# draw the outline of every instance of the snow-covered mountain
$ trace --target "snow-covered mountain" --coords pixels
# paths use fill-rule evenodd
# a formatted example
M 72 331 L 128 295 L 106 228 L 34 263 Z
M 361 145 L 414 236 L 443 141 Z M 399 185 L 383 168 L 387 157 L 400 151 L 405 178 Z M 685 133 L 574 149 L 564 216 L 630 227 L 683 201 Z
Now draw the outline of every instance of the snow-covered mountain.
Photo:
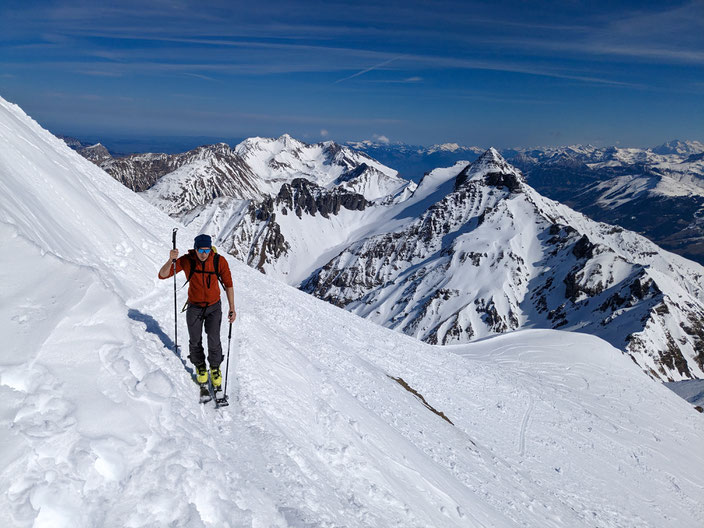
M 142 153 L 103 161 L 97 164 L 116 179 L 134 191 L 145 191 L 154 185 L 159 178 L 175 170 L 188 161 L 180 156 L 161 153 Z
M 252 171 L 249 165 L 226 144 L 222 144 L 201 147 L 180 156 L 178 168 L 162 177 L 144 193 L 147 200 L 169 214 L 177 215 L 189 212 L 198 206 L 210 203 L 214 199 L 221 197 L 235 197 L 243 200 L 263 197 L 261 178 Z
M 685 401 L 649 379 L 627 358 L 594 336 L 552 331 L 528 331 L 450 348 L 435 347 L 379 327 L 233 262 L 239 314 L 231 350 L 230 407 L 220 412 L 197 404 L 195 388 L 168 335 L 173 321 L 172 282 L 156 280 L 156 273 L 168 254 L 173 220 L 69 149 L 8 102 L 0 98 L 0 231 L 5 248 L 0 273 L 3 283 L 0 324 L 4 345 L 0 351 L 0 516 L 8 526 L 203 526 L 494 527 L 539 526 L 549 528 L 606 527 L 695 528 L 703 523 L 704 451 L 699 449 L 704 423 Z M 197 232 L 181 226 L 179 240 L 190 240 Z
M 217 238 L 223 249 L 254 268 L 292 284 L 297 284 L 344 247 L 352 233 L 362 225 L 365 212 L 372 204 L 362 195 L 339 188 L 328 190 L 300 177 L 282 186 L 277 196 L 249 204 L 245 214 L 235 221 L 231 217 L 221 224 L 213 221 L 199 223 L 201 229 L 217 234 Z
M 488 280 L 498 288 L 478 293 L 463 282 L 448 290 L 452 275 L 465 275 L 464 265 L 450 266 L 444 261 L 456 254 L 446 247 L 459 228 L 476 234 L 476 229 L 464 225 L 472 218 L 484 218 L 467 211 L 449 221 L 457 195 L 415 192 L 416 186 L 368 156 L 331 142 L 309 145 L 285 135 L 278 139 L 250 138 L 231 150 L 226 144 L 203 147 L 171 158 L 178 168 L 164 176 L 144 194 L 150 202 L 186 223 L 217 235 L 218 246 L 253 267 L 371 319 L 433 343 L 465 342 L 485 335 L 526 327 L 571 328 L 594 333 L 634 355 L 641 366 L 654 377 L 676 380 L 697 377 L 704 372 L 704 332 L 702 326 L 701 270 L 666 259 L 662 272 L 670 277 L 672 269 L 686 269 L 670 283 L 650 279 L 651 260 L 641 256 L 661 254 L 661 250 L 638 239 L 636 246 L 612 234 L 622 232 L 612 227 L 581 229 L 582 220 L 568 215 L 560 224 L 561 213 L 538 207 L 537 216 L 551 220 L 550 236 L 568 230 L 534 253 L 513 255 L 520 261 L 533 264 L 524 270 L 505 266 L 503 251 L 492 265 L 505 272 L 482 274 L 482 280 Z M 521 151 L 513 158 L 537 183 L 593 217 L 627 225 L 682 250 L 702 246 L 704 223 L 695 220 L 674 233 L 671 224 L 690 212 L 696 217 L 704 207 L 704 162 L 697 153 L 698 142 L 674 142 L 659 149 L 626 149 L 577 146 Z M 507 175 L 515 192 L 526 181 L 491 148 L 489 173 Z M 417 238 L 424 229 L 412 222 L 439 222 L 447 229 L 435 231 L 451 239 Z M 468 169 L 465 161 L 448 178 L 464 177 L 458 170 L 482 171 L 486 153 Z M 424 153 L 468 151 L 455 143 L 428 148 Z M 569 263 L 570 255 L 589 254 L 583 263 Z M 592 248 L 597 246 L 610 257 L 592 258 Z M 404 238 L 404 254 L 399 257 L 396 246 L 398 237 Z M 424 185 L 435 180 L 444 170 L 424 176 Z M 504 232 L 506 228 L 499 222 L 486 229 Z M 644 202 L 650 206 L 648 220 L 642 220 Z M 364 258 L 370 254 L 383 261 L 383 266 Z M 549 250 L 559 263 L 538 254 Z M 411 263 L 416 273 L 406 276 L 402 273 Z M 423 267 L 416 261 L 422 254 L 429 258 Z M 412 210 L 419 218 L 408 220 L 406 212 Z M 608 275 L 601 277 L 604 258 Z M 532 273 L 544 274 L 543 279 L 534 279 Z M 645 173 L 632 175 L 634 166 Z M 657 154 L 664 149 L 679 154 Z M 427 204 L 419 197 L 433 197 Z M 386 306 L 393 297 L 394 309 Z M 623 251 L 623 244 L 635 251 Z
M 574 159 L 594 167 L 599 167 L 607 164 L 614 165 L 622 165 L 638 163 L 648 163 L 652 164 L 674 162 L 680 162 L 690 156 L 704 152 L 704 144 L 697 141 L 686 141 L 674 140 L 665 144 L 650 148 L 606 147 L 596 147 L 592 145 L 576 145 L 527 149 L 512 149 L 515 155 L 519 154 L 535 163 L 548 164 L 557 162 L 561 159 Z M 509 152 L 504 153 L 509 157 Z
M 704 226 L 700 218 L 704 209 L 704 162 L 697 142 L 674 142 L 669 148 L 641 149 L 598 148 L 581 146 L 522 152 L 511 159 L 512 163 L 523 170 L 529 183 L 546 196 L 563 202 L 595 219 L 618 225 L 644 235 L 663 247 L 704 264 Z M 680 153 L 670 154 L 678 148 Z
M 111 155 L 106 147 L 100 143 L 80 148 L 79 153 L 84 157 L 89 160 L 98 165 L 107 161 L 113 159 Z
M 704 143 L 697 141 L 692 141 L 672 140 L 656 147 L 651 150 L 657 154 L 661 154 L 665 155 L 669 154 L 673 154 L 687 157 L 693 155 L 704 153 Z
M 250 169 L 234 151 L 225 143 L 205 145 L 180 154 L 148 153 L 130 155 L 125 157 L 106 159 L 96 163 L 107 172 L 130 189 L 140 192 L 150 189 L 163 177 L 166 181 L 151 195 L 156 199 L 173 197 L 173 193 L 178 189 L 189 197 L 184 197 L 179 212 L 187 205 L 201 203 L 203 196 L 205 183 L 214 188 L 210 200 L 227 192 L 242 198 L 261 195 L 250 180 L 256 180 Z M 84 154 L 84 148 L 78 152 Z M 93 161 L 90 156 L 84 156 Z
M 304 178 L 324 187 L 337 187 L 364 195 L 367 200 L 381 199 L 405 189 L 413 190 L 415 184 L 398 177 L 396 170 L 389 168 L 363 153 L 330 141 L 311 145 L 298 141 L 287 134 L 277 139 L 256 137 L 247 139 L 232 149 L 224 143 L 203 146 L 181 154 L 136 154 L 114 159 L 102 145 L 78 149 L 79 153 L 97 164 L 116 179 L 135 191 L 149 191 L 150 200 L 172 215 L 187 212 L 204 203 L 207 193 L 206 189 L 213 187 L 214 191 L 209 199 L 225 196 L 240 199 L 261 198 L 266 195 L 275 196 L 282 185 L 298 178 Z M 176 207 L 168 206 L 173 201 L 180 202 Z
M 703 377 L 704 267 L 662 250 L 638 234 L 594 221 L 542 196 L 524 182 L 523 175 L 505 161 L 496 150 L 490 149 L 471 165 L 465 162 L 429 173 L 410 197 L 383 204 L 362 204 L 361 196 L 329 215 L 291 204 L 288 191 L 274 200 L 249 205 L 248 213 L 227 224 L 227 229 L 212 223 L 203 227 L 216 234 L 226 250 L 252 266 L 359 315 L 431 343 L 452 344 L 522 328 L 562 328 L 595 334 L 628 353 L 649 375 L 664 380 Z M 316 199 L 327 195 L 320 188 Z
M 473 190 L 479 201 L 464 209 L 455 201 L 469 201 L 457 182 L 451 194 L 446 184 L 490 164 L 489 173 L 506 175 L 514 193 L 526 182 L 493 148 L 467 169 L 467 163 L 426 175 L 421 183 L 432 191 L 415 191 L 416 185 L 396 177 L 394 172 L 365 155 L 329 142 L 310 146 L 285 135 L 278 139 L 249 138 L 233 149 L 222 143 L 170 157 L 175 168 L 144 193 L 147 200 L 186 223 L 216 235 L 220 247 L 253 267 L 375 321 L 433 343 L 465 342 L 486 335 L 525 327 L 570 328 L 590 332 L 635 355 L 644 369 L 657 378 L 675 380 L 700 376 L 704 364 L 700 270 L 664 257 L 661 272 L 672 277 L 671 269 L 687 270 L 674 276 L 674 285 L 650 277 L 651 260 L 642 255 L 660 255 L 662 250 L 639 239 L 635 246 L 616 234 L 622 231 L 611 227 L 585 229 L 581 217 L 554 211 L 554 205 L 518 211 L 503 208 L 504 198 Z M 632 211 L 643 203 L 639 195 L 687 201 L 704 208 L 704 186 L 696 174 L 704 168 L 703 160 L 662 155 L 646 150 L 573 146 L 524 152 L 515 157 L 537 179 L 552 183 L 553 193 L 572 192 L 569 203 L 582 203 L 582 209 L 611 211 L 609 220 L 632 216 L 631 223 L 641 222 Z M 496 217 L 493 206 L 506 214 L 549 219 L 532 233 L 551 242 L 522 242 L 528 247 L 541 246 L 532 252 L 500 253 L 487 260 L 497 272 L 471 271 L 472 285 L 451 277 L 467 275 L 465 255 L 457 265 L 449 266 L 456 254 L 472 254 L 475 268 L 486 254 L 472 243 L 468 251 L 447 249 L 460 231 L 509 244 L 517 235 L 499 221 L 479 228 L 486 208 Z M 687 224 L 685 233 L 663 234 L 673 245 L 697 242 L 699 223 Z M 616 175 L 637 163 L 652 163 L 646 176 Z M 683 210 L 671 207 L 660 215 L 651 215 L 656 226 Z M 543 199 L 531 189 L 524 193 L 532 204 Z M 433 222 L 444 227 L 429 234 L 423 222 Z M 505 259 L 514 257 L 526 267 L 508 265 Z M 456 151 L 457 145 L 443 145 L 437 151 Z M 585 186 L 582 177 L 591 173 L 591 184 Z M 404 240 L 401 255 L 396 246 L 400 237 Z M 441 184 L 430 183 L 444 176 L 449 180 Z M 564 174 L 578 174 L 573 183 Z M 403 274 L 410 265 L 416 274 Z M 483 292 L 487 281 L 494 286 Z M 573 194 L 579 184 L 584 190 Z
M 274 196 L 284 183 L 290 183 L 293 179 L 304 178 L 322 187 L 338 186 L 364 195 L 366 199 L 373 200 L 393 194 L 412 184 L 397 176 L 397 171 L 389 168 L 361 152 L 342 146 L 330 141 L 311 145 L 303 143 L 286 134 L 277 139 L 265 138 L 249 138 L 235 147 L 235 151 L 240 155 L 256 174 L 270 185 L 262 190 Z

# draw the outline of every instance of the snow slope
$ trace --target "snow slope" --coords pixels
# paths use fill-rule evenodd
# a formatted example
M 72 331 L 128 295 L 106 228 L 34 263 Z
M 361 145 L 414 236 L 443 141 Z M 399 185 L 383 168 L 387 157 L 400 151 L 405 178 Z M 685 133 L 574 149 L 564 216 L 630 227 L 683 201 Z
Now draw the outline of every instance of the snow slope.
M 169 251 L 171 220 L 70 150 L 9 103 L 0 98 L 0 233 L 6 250 L 1 253 L 0 327 L 5 344 L 0 353 L 0 517 L 7 526 L 95 526 L 520 527 L 697 527 L 704 523 L 703 420 L 687 403 L 666 388 L 651 382 L 630 360 L 594 336 L 552 331 L 526 331 L 457 347 L 436 348 L 382 328 L 279 283 L 232 261 L 239 315 L 234 331 L 229 382 L 232 405 L 221 412 L 198 404 L 188 370 L 171 349 L 172 282 L 156 280 L 156 271 Z M 180 241 L 196 234 L 181 227 Z

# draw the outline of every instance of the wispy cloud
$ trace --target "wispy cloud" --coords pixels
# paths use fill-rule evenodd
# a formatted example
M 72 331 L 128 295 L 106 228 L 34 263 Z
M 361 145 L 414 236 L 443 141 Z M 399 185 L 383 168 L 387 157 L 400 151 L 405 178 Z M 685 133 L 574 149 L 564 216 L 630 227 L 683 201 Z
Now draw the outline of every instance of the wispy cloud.
M 578 65 L 563 66 L 561 61 L 554 61 L 549 65 L 524 57 L 511 62 L 479 53 L 477 59 L 463 57 L 460 49 L 452 55 L 417 53 L 422 48 L 414 48 L 408 53 L 396 53 L 363 46 L 355 47 L 340 45 L 341 41 L 324 42 L 315 40 L 275 41 L 250 37 L 213 37 L 191 36 L 176 36 L 168 32 L 153 34 L 147 31 L 140 34 L 123 32 L 113 28 L 107 31 L 88 29 L 75 31 L 83 38 L 101 39 L 93 45 L 100 46 L 116 41 L 160 43 L 164 46 L 129 47 L 129 53 L 92 49 L 84 53 L 126 63 L 139 70 L 141 64 L 163 64 L 162 71 L 177 70 L 184 57 L 202 57 L 205 53 L 196 46 L 203 46 L 214 50 L 206 54 L 213 59 L 208 63 L 202 63 L 196 68 L 201 76 L 206 71 L 227 71 L 234 73 L 261 75 L 294 72 L 338 72 L 348 64 L 350 69 L 369 61 L 378 61 L 373 66 L 361 68 L 349 75 L 337 79 L 332 84 L 339 84 L 354 79 L 372 71 L 385 68 L 398 61 L 403 61 L 405 68 L 410 69 L 415 64 L 431 70 L 447 68 L 503 71 L 615 86 L 634 86 L 631 82 L 614 78 L 609 74 L 580 71 Z M 571 52 L 581 54 L 623 55 L 659 57 L 668 57 L 673 60 L 702 60 L 704 53 L 696 50 L 671 50 L 659 48 L 630 47 L 601 43 L 529 38 L 519 39 L 502 36 L 491 38 L 477 36 L 468 41 L 474 45 L 479 41 L 484 45 L 503 46 L 527 52 Z M 543 24 L 515 23 L 520 26 L 547 28 L 556 31 L 564 31 L 566 26 Z M 395 84 L 419 82 L 420 77 L 407 77 L 402 80 L 389 80 L 387 84 Z M 229 49 L 242 50 L 233 57 Z M 589 32 L 580 26 L 582 34 Z M 225 66 L 218 64 L 218 60 L 225 62 Z
M 79 69 L 74 71 L 77 74 L 90 76 L 97 77 L 114 78 L 118 78 L 123 77 L 123 73 L 116 71 L 99 70 L 89 69 Z
M 205 75 L 188 72 L 183 72 L 183 75 L 189 76 L 205 80 L 212 81 L 217 80 L 213 78 Z
M 591 74 L 585 75 L 567 69 L 557 64 L 546 66 L 533 65 L 530 61 L 512 62 L 499 59 L 469 59 L 451 56 L 418 54 L 392 54 L 371 49 L 309 44 L 252 42 L 240 40 L 169 38 L 130 35 L 118 37 L 123 40 L 201 44 L 211 47 L 233 47 L 248 51 L 234 57 L 216 50 L 207 54 L 211 62 L 187 62 L 177 59 L 190 56 L 199 58 L 203 55 L 196 49 L 185 50 L 161 47 L 156 51 L 151 49 L 131 51 L 131 60 L 124 60 L 110 67 L 124 71 L 182 71 L 195 70 L 199 72 L 228 72 L 232 74 L 259 75 L 299 72 L 338 72 L 345 64 L 352 65 L 375 59 L 380 62 L 332 82 L 336 85 L 353 79 L 375 70 L 384 69 L 396 62 L 396 69 L 422 68 L 432 70 L 448 69 L 502 71 L 616 86 L 635 86 L 629 82 Z M 54 60 L 38 62 L 46 66 L 55 65 L 65 66 L 69 64 Z M 420 82 L 421 77 L 411 76 L 401 81 L 407 83 Z M 145 61 L 136 60 L 141 56 L 153 59 Z
M 628 43 L 610 42 L 603 40 L 586 40 L 570 42 L 548 41 L 537 39 L 495 39 L 494 42 L 498 45 L 510 46 L 514 48 L 521 48 L 535 52 L 544 51 L 559 53 L 563 55 L 567 52 L 585 56 L 595 56 L 648 59 L 666 63 L 704 63 L 704 49 L 685 49 L 664 45 L 655 47 L 650 43 L 639 44 L 635 43 Z
M 259 130 L 278 130 L 285 121 L 318 138 L 327 130 L 366 138 L 376 131 L 396 139 L 413 130 L 425 136 L 434 124 L 443 131 L 470 118 L 480 120 L 484 112 L 487 124 L 517 122 L 522 130 L 535 105 L 560 104 L 560 111 L 544 118 L 554 130 L 564 126 L 558 119 L 580 119 L 579 126 L 603 127 L 604 117 L 594 125 L 600 112 L 616 113 L 626 121 L 635 108 L 653 111 L 675 98 L 681 108 L 698 109 L 704 75 L 700 67 L 704 62 L 704 3 L 700 0 L 613 3 L 551 2 L 548 6 L 524 2 L 486 2 L 459 0 L 406 0 L 384 4 L 371 0 L 328 0 L 314 4 L 275 0 L 254 4 L 217 0 L 204 7 L 186 0 L 125 0 L 106 4 L 83 0 L 64 2 L 38 0 L 20 6 L 20 2 L 0 3 L 2 60 L 0 78 L 8 95 L 22 84 L 39 100 L 43 85 L 66 93 L 66 99 L 48 101 L 44 106 L 72 120 L 65 108 L 86 109 L 85 121 L 95 119 L 97 111 L 110 113 L 110 118 L 151 125 L 182 122 L 181 109 L 193 125 L 231 127 L 233 122 L 253 124 Z M 661 109 L 659 127 L 669 119 L 671 129 L 698 119 L 695 111 L 675 113 Z M 105 105 L 125 92 L 135 97 L 135 104 Z M 90 93 L 107 99 L 90 104 Z M 691 124 L 690 130 L 701 130 L 701 124 Z M 501 112 L 510 105 L 510 116 Z
M 506 34 L 488 37 L 486 41 L 492 45 L 501 46 L 514 50 L 523 50 L 526 54 L 548 52 L 558 53 L 562 59 L 566 53 L 595 60 L 602 59 L 638 59 L 663 63 L 689 63 L 704 64 L 704 1 L 695 0 L 672 7 L 663 4 L 662 8 L 650 11 L 633 9 L 595 19 L 592 23 L 566 35 L 552 34 L 548 36 L 526 34 L 522 35 Z
M 332 84 L 337 84 L 360 76 L 371 71 L 379 69 L 384 67 L 398 59 L 398 57 L 395 57 L 388 60 L 382 62 L 371 67 L 365 69 L 346 77 L 337 80 Z
M 373 83 L 392 84 L 416 84 L 422 82 L 424 78 L 417 76 L 409 77 L 402 79 L 375 79 L 368 81 Z

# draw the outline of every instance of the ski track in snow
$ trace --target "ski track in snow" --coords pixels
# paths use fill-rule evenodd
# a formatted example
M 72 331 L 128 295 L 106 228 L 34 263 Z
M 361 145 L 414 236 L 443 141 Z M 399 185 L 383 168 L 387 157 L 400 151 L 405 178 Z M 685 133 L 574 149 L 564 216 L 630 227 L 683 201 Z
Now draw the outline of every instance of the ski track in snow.
M 519 456 L 522 457 L 525 455 L 525 449 L 526 433 L 533 409 L 534 405 L 533 395 L 529 395 L 529 399 L 528 406 L 525 413 L 521 424 L 519 436 Z

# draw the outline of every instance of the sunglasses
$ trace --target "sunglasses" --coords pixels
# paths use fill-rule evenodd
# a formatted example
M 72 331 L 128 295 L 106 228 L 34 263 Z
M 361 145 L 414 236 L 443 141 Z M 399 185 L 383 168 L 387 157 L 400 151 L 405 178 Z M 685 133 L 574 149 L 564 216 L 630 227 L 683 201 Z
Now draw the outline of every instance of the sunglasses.
M 197 251 L 202 254 L 208 253 L 212 250 L 209 248 L 198 248 Z

